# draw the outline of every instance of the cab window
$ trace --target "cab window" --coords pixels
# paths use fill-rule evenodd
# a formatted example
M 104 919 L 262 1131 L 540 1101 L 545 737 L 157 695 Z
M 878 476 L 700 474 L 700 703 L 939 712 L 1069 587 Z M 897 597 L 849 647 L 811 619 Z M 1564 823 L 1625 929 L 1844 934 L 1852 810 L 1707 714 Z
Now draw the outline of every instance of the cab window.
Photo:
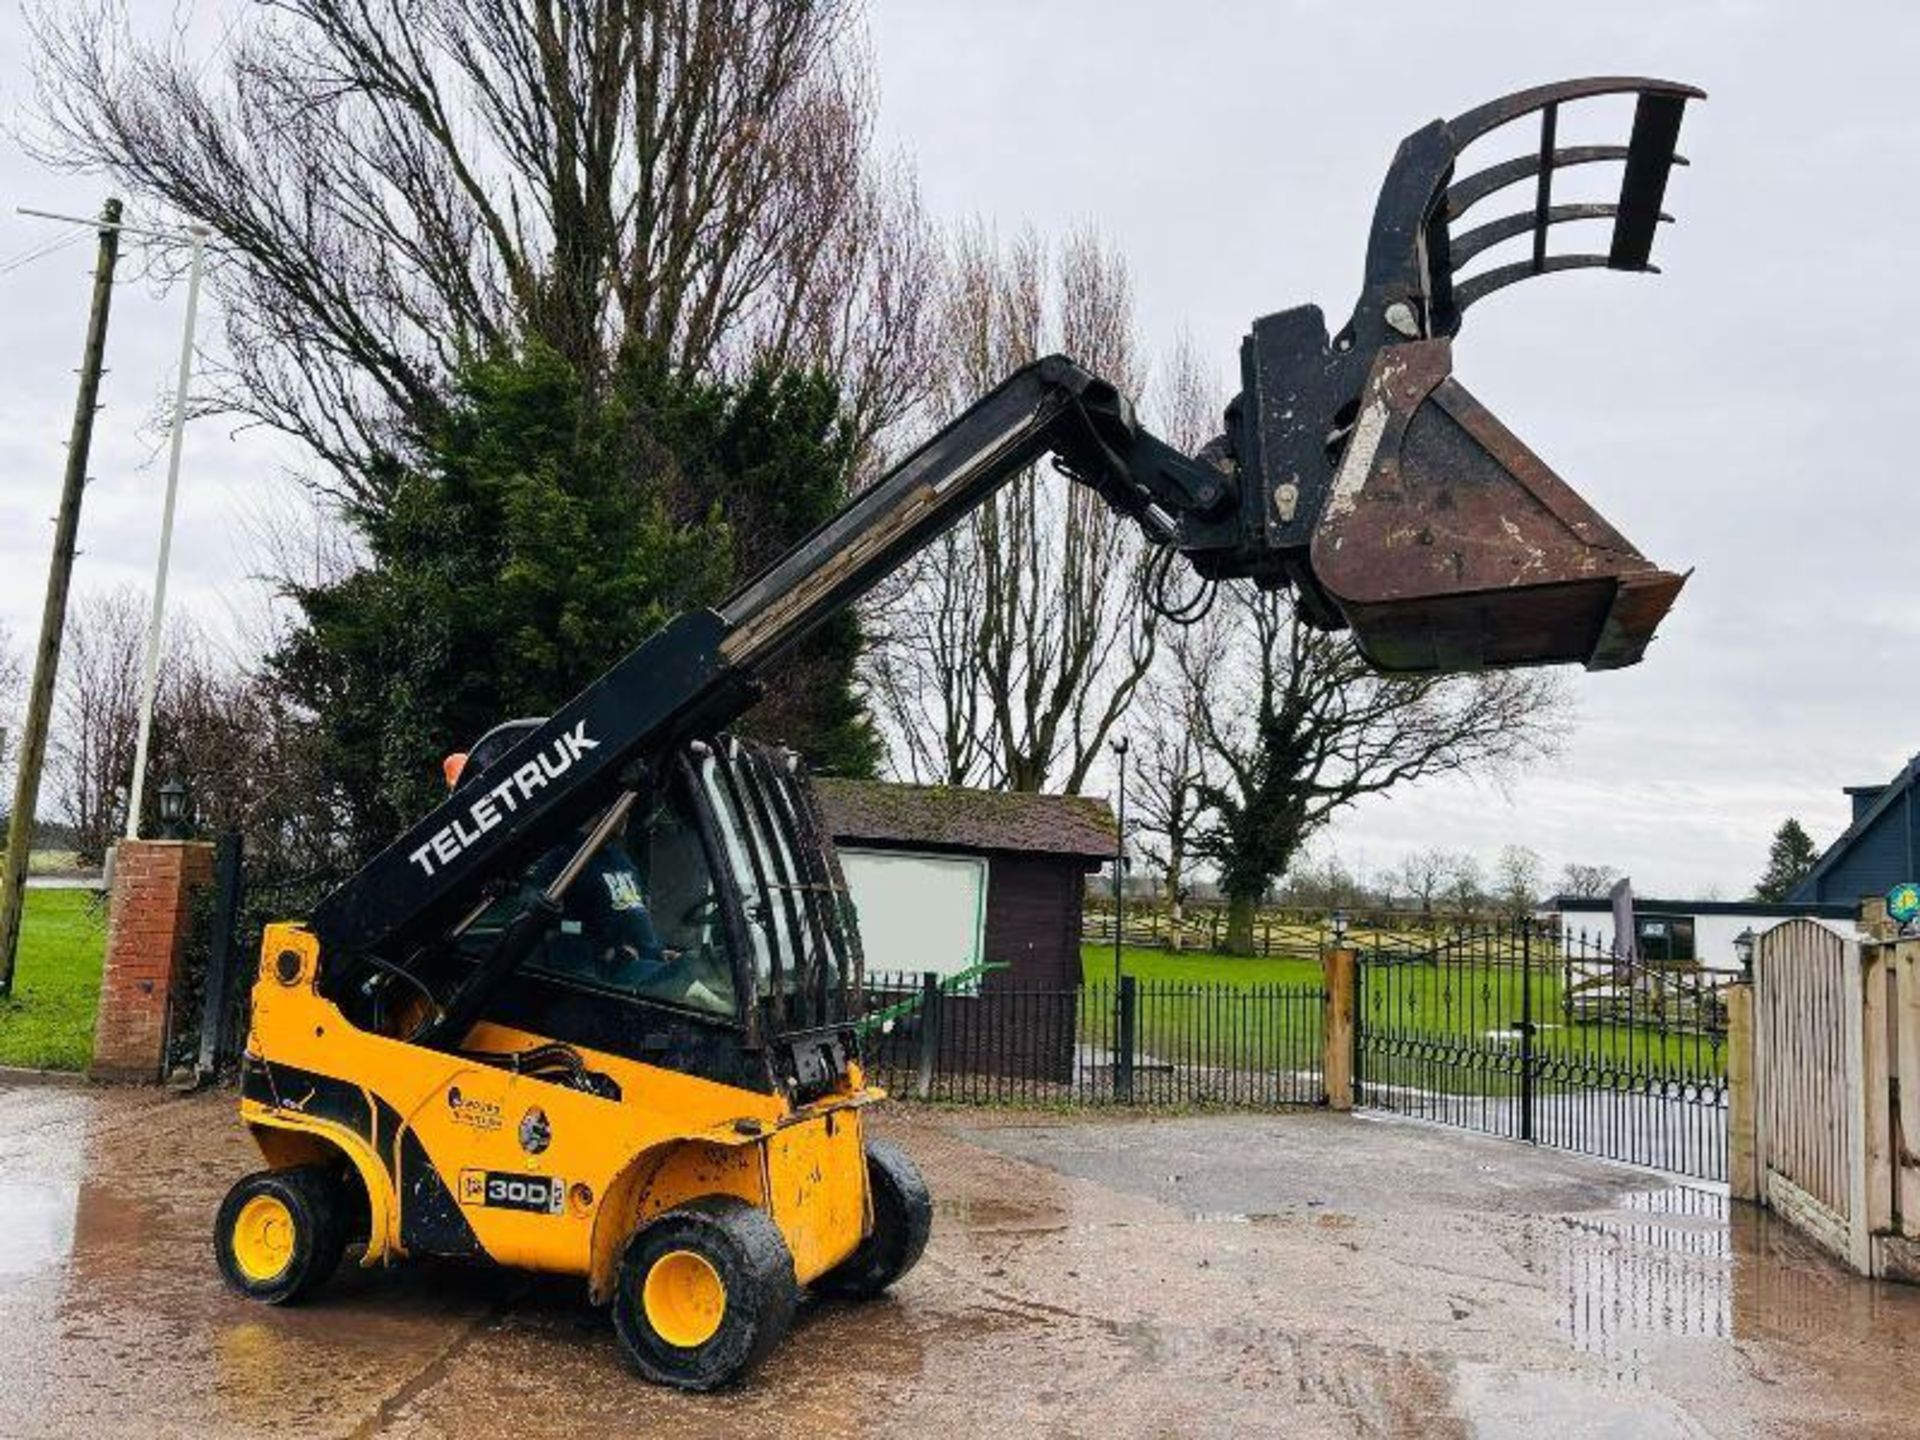
M 560 921 L 523 968 L 528 972 L 591 988 L 731 1018 L 737 1013 L 731 951 L 712 871 L 689 801 L 677 780 L 647 809 L 637 806 L 623 833 L 606 843 L 587 863 L 566 894 Z M 468 931 L 462 948 L 477 956 L 558 872 L 585 832 L 572 835 L 529 868 L 517 893 L 498 904 Z

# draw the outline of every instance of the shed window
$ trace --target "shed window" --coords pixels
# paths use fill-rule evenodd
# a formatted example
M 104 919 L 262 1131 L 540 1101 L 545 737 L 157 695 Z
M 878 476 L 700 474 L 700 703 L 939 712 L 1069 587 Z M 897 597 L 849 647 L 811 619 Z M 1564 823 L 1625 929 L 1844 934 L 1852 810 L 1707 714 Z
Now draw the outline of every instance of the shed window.
M 983 962 L 988 865 L 984 858 L 867 850 L 842 847 L 840 856 L 857 913 L 866 970 L 869 976 L 931 972 L 944 976 L 956 975 Z

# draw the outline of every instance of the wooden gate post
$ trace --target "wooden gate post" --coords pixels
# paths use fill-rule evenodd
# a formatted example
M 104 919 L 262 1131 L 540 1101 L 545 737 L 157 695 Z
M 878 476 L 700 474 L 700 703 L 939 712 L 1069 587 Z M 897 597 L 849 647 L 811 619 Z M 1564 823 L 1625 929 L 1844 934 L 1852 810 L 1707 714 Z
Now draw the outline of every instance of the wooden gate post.
M 1725 993 L 1727 1012 L 1727 1043 L 1726 1066 L 1728 1097 L 1727 1130 L 1728 1193 L 1733 1200 L 1755 1202 L 1761 1200 L 1757 1156 L 1753 992 L 1752 982 L 1743 980 L 1729 985 Z
M 1338 1111 L 1350 1111 L 1354 1105 L 1354 1040 L 1356 953 L 1353 949 L 1340 948 L 1324 951 L 1322 956 L 1325 990 L 1323 1021 L 1323 1083 L 1329 1108 Z

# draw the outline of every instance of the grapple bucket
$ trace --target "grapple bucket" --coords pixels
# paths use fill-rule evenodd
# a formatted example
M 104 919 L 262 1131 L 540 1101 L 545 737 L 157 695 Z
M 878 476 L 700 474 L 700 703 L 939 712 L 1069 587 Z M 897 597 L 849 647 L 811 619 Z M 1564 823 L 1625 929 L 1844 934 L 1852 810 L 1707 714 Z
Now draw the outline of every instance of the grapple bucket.
M 1239 515 L 1185 530 L 1182 543 L 1204 574 L 1293 587 L 1305 619 L 1328 628 L 1351 627 L 1366 657 L 1381 669 L 1428 672 L 1570 662 L 1606 669 L 1638 662 L 1684 580 L 1648 561 L 1452 377 L 1452 343 L 1470 306 L 1527 278 L 1591 267 L 1647 273 L 1671 170 L 1684 107 L 1702 92 L 1671 81 L 1609 77 L 1568 81 L 1517 93 L 1416 131 L 1401 143 L 1379 195 L 1368 244 L 1365 286 L 1348 323 L 1331 336 L 1319 307 L 1304 306 L 1257 319 L 1242 347 L 1243 386 L 1217 450 L 1238 476 Z M 1625 144 L 1559 144 L 1562 107 L 1603 96 L 1632 96 L 1634 118 Z M 1455 166 L 1466 147 L 1523 119 L 1538 119 L 1524 151 L 1458 177 Z M 1605 203 L 1555 201 L 1555 176 L 1572 167 L 1618 167 L 1619 190 Z M 1526 197 L 1512 213 L 1462 229 L 1462 216 L 1523 183 Z M 1556 253 L 1549 240 L 1581 231 L 1583 221 L 1606 226 L 1604 245 Z M 1520 258 L 1490 253 L 1508 241 Z
M 1385 671 L 1447 671 L 1573 661 L 1599 670 L 1636 664 L 1685 580 L 1650 562 L 1452 377 L 1450 340 L 1435 339 L 1391 348 L 1378 356 L 1310 549 L 1313 577 L 1342 613 L 1369 661 Z

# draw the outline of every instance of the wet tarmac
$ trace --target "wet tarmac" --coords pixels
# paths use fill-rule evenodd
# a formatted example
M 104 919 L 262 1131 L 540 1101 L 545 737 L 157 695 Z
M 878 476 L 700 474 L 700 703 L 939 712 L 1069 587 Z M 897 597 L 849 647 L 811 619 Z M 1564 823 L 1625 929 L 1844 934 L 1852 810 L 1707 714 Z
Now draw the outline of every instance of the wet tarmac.
M 227 1096 L 0 1085 L 0 1436 L 163 1436 L 928 1435 L 1546 1435 L 1915 1435 L 1920 1426 L 1920 1293 L 1847 1277 L 1793 1233 L 1721 1198 L 1637 1172 L 1448 1130 L 1318 1113 L 1095 1121 L 893 1109 L 882 1123 L 920 1158 L 939 1200 L 934 1243 L 895 1296 L 869 1306 L 807 1305 L 786 1345 L 744 1389 L 723 1396 L 687 1397 L 643 1386 L 621 1366 L 610 1329 L 568 1285 L 449 1265 L 366 1272 L 351 1267 L 312 1305 L 276 1311 L 228 1295 L 212 1267 L 207 1228 L 224 1186 L 256 1163 Z

